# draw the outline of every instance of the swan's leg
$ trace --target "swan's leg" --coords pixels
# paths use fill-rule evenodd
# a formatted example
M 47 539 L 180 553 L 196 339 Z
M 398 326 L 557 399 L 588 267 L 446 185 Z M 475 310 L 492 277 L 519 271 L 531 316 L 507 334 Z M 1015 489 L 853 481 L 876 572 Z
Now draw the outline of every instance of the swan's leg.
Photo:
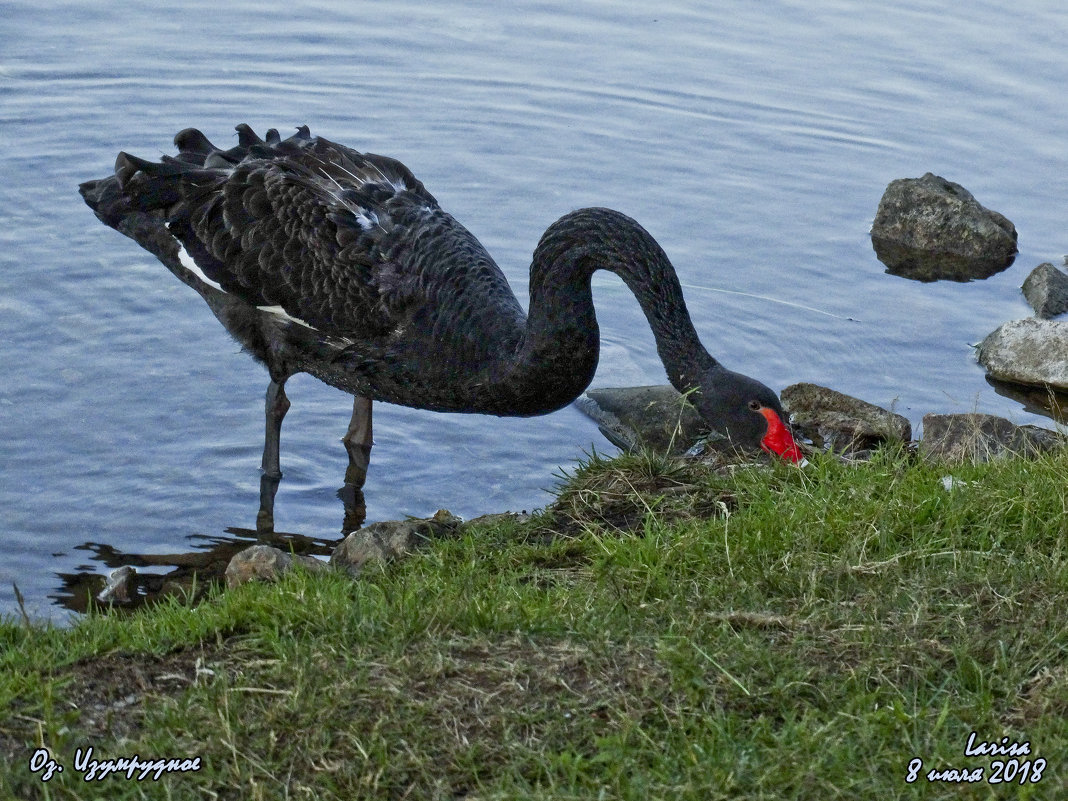
M 345 476 L 345 484 L 359 490 L 364 484 L 369 464 L 370 452 L 373 444 L 372 431 L 372 401 L 366 397 L 354 396 L 353 412 L 349 427 L 343 441 L 349 456 L 349 463 Z
M 290 406 L 290 402 L 284 391 L 285 377 L 277 380 L 273 376 L 267 390 L 265 403 L 266 423 L 265 442 L 261 466 L 260 508 L 257 517 L 257 531 L 274 531 L 273 512 L 275 495 L 282 475 L 280 467 L 280 432 L 283 419 Z
M 281 478 L 280 459 L 280 433 L 282 422 L 291 404 L 284 390 L 285 379 L 278 380 L 272 379 L 266 393 L 265 411 L 266 415 L 265 443 L 261 467 L 265 474 Z

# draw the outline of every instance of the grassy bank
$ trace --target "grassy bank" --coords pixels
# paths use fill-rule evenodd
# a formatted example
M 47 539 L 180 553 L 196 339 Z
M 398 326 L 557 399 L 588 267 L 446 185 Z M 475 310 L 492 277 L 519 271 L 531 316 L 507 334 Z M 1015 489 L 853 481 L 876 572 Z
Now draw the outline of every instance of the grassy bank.
M 0 628 L 0 798 L 428 799 L 1064 798 L 1068 787 L 1068 452 L 1039 459 L 950 468 L 919 464 L 898 453 L 852 467 L 824 458 L 802 471 L 783 464 L 721 475 L 653 458 L 595 459 L 569 478 L 554 509 L 524 526 L 506 523 L 430 544 L 425 552 L 355 580 L 296 572 L 275 585 L 247 585 L 189 609 L 172 601 L 129 618 L 94 614 L 69 630 L 26 629 L 11 621 Z M 76 751 L 92 746 L 95 761 L 122 757 L 200 759 L 197 770 L 138 780 L 114 775 L 86 782 Z M 990 782 L 1005 756 L 965 756 L 970 734 L 974 742 L 1029 743 L 1029 752 Z M 981 782 L 928 782 L 929 769 L 983 769 Z M 49 757 L 64 768 L 44 783 Z

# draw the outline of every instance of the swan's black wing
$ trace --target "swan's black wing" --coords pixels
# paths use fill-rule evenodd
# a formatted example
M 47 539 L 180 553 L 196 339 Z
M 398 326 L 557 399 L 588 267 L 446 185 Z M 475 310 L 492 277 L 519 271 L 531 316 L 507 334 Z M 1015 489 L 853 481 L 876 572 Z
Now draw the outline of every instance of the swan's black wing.
M 114 171 L 121 191 L 114 209 L 96 207 L 104 222 L 131 209 L 163 215 L 168 229 L 184 248 L 183 262 L 223 289 L 257 306 L 276 307 L 324 333 L 358 342 L 427 338 L 434 334 L 442 352 L 477 357 L 487 344 L 463 323 L 471 315 L 504 315 L 511 324 L 524 316 L 503 275 L 476 239 L 438 206 L 436 200 L 401 162 L 383 156 L 364 154 L 309 133 L 306 127 L 283 141 L 272 129 L 262 141 L 248 126 L 238 126 L 239 144 L 228 151 L 215 147 L 196 129 L 186 129 L 174 137 L 179 153 L 156 164 L 121 152 Z

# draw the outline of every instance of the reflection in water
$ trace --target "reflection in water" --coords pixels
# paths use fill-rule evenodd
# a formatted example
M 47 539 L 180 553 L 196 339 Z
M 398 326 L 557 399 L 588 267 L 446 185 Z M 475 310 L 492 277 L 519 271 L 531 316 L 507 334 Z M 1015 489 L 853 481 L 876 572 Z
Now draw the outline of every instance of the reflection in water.
M 111 597 L 110 605 L 128 609 L 134 609 L 177 594 L 191 603 L 200 600 L 213 584 L 223 581 L 226 568 L 234 555 L 252 545 L 266 544 L 300 555 L 329 556 L 337 544 L 336 540 L 316 538 L 294 533 L 252 530 L 236 527 L 226 528 L 226 536 L 194 535 L 189 538 L 197 549 L 183 553 L 161 554 L 142 554 L 126 552 L 106 543 L 89 542 L 76 546 L 76 550 L 90 552 L 93 561 L 107 568 L 109 572 L 125 568 L 133 568 L 120 592 Z M 108 579 L 99 571 L 99 565 L 89 564 L 76 572 L 56 574 L 62 583 L 61 590 L 48 596 L 62 607 L 83 614 L 92 606 L 101 606 L 98 598 L 108 585 Z M 338 492 L 345 504 L 345 531 L 355 530 L 362 524 L 365 507 L 362 492 L 347 486 Z M 154 572 L 140 572 L 144 568 L 152 568 Z
M 989 258 L 971 258 L 957 253 L 931 252 L 905 246 L 898 242 L 872 235 L 872 245 L 877 257 L 886 267 L 886 273 L 922 282 L 945 280 L 960 282 L 985 279 L 1003 271 L 1014 263 L 1015 253 L 1000 262 Z
M 1039 387 L 999 381 L 986 376 L 986 380 L 993 388 L 997 394 L 1020 402 L 1027 412 L 1049 418 L 1060 425 L 1068 425 L 1068 394 L 1058 392 L 1048 387 Z
M 342 501 L 344 513 L 340 531 L 343 537 L 361 527 L 366 519 L 366 501 L 362 489 L 364 476 L 359 476 L 359 484 L 347 480 L 337 492 L 337 497 Z M 270 533 L 274 531 L 274 500 L 283 475 L 265 472 L 261 475 L 260 486 L 260 506 L 257 516 L 257 530 L 262 533 Z M 351 462 L 345 478 L 349 478 L 352 472 Z
M 329 556 L 339 541 L 362 526 L 366 518 L 366 501 L 360 485 L 347 482 L 336 492 L 344 508 L 339 540 L 310 537 L 296 533 L 277 532 L 273 530 L 273 517 L 264 520 L 262 504 L 256 531 L 238 527 L 225 528 L 226 536 L 192 535 L 189 540 L 204 543 L 192 552 L 167 554 L 139 554 L 122 551 L 110 544 L 90 542 L 75 546 L 75 550 L 91 552 L 94 561 L 109 569 L 106 577 L 94 565 L 86 565 L 75 573 L 56 572 L 62 586 L 58 592 L 48 596 L 58 604 L 76 613 L 86 613 L 91 606 L 106 606 L 134 609 L 177 594 L 190 603 L 198 602 L 213 584 L 223 581 L 228 564 L 235 554 L 253 545 L 267 544 L 298 555 Z M 261 480 L 261 499 L 266 493 L 272 501 L 281 477 L 264 474 Z M 138 572 L 140 568 L 172 568 L 166 572 Z M 124 567 L 133 569 L 117 575 Z
M 355 484 L 347 481 L 338 491 L 338 497 L 343 501 L 344 515 L 341 531 L 343 537 L 361 527 L 366 519 L 366 503 L 364 494 L 361 488 L 362 484 Z

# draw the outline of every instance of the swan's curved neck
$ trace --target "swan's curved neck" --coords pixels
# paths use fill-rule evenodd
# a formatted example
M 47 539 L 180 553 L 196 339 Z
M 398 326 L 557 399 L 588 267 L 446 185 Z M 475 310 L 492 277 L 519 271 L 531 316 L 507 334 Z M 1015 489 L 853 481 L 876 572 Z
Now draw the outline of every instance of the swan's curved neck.
M 592 208 L 569 213 L 548 228 L 535 251 L 530 276 L 530 302 L 526 329 L 508 380 L 517 396 L 539 397 L 558 408 L 570 402 L 590 384 L 598 362 L 599 332 L 593 306 L 590 280 L 595 270 L 606 269 L 619 275 L 635 295 L 651 327 L 660 356 L 672 384 L 683 393 L 695 387 L 698 374 L 717 368 L 717 362 L 702 346 L 686 308 L 678 278 L 664 251 L 644 228 L 624 214 L 608 209 Z

